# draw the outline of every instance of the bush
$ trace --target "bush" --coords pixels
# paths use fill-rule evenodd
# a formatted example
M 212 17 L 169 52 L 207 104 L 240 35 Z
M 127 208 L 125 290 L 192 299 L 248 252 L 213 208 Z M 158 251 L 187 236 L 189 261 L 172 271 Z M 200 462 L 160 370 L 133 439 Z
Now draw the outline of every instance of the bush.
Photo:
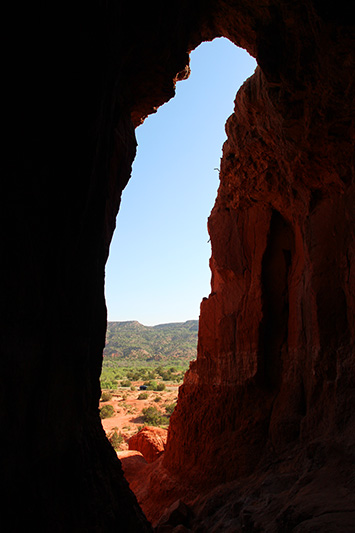
M 157 384 L 158 383 L 154 380 L 150 380 L 152 381 L 148 382 L 147 386 L 149 390 L 156 390 Z M 145 382 L 144 384 L 146 384 Z
M 120 450 L 121 446 L 122 442 L 123 444 L 124 439 L 120 431 L 119 435 L 115 429 L 114 433 L 113 431 L 108 438 L 108 439 L 112 446 L 115 450 L 116 451 Z
M 150 380 L 152 381 L 144 382 L 145 387 L 146 385 L 149 391 L 150 390 L 157 391 L 161 391 L 165 390 L 166 387 L 164 383 L 160 383 L 158 384 L 156 380 Z
M 112 405 L 104 405 L 100 410 L 100 418 L 103 419 L 107 418 L 112 417 L 115 413 L 114 409 Z
M 167 425 L 168 423 L 168 418 L 164 415 L 162 415 L 160 411 L 155 407 L 154 406 L 150 406 L 150 407 L 143 409 L 142 413 L 143 415 L 144 422 L 149 425 L 156 426 Z
M 110 400 L 111 400 L 112 396 L 112 394 L 108 391 L 103 391 L 101 395 L 101 400 L 102 402 L 106 402 Z
M 101 388 L 104 389 L 109 390 L 113 390 L 116 386 L 116 384 L 114 382 L 110 381 L 102 381 L 101 384 Z
M 124 380 L 122 381 L 121 382 L 121 387 L 130 387 L 131 385 L 131 381 L 129 380 Z
M 138 400 L 143 400 L 147 399 L 149 395 L 147 394 L 149 393 L 144 392 L 140 394 L 139 393 Z
M 173 412 L 176 406 L 176 403 L 173 403 L 166 405 L 165 408 L 166 413 L 170 416 Z

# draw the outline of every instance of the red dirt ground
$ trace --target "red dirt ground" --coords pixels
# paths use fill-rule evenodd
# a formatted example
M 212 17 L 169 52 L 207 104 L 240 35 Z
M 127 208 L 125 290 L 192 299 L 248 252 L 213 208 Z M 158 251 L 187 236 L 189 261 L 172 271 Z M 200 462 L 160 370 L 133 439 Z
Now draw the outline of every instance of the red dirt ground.
M 104 402 L 100 402 L 100 408 L 104 405 L 112 405 L 115 411 L 115 415 L 113 417 L 102 419 L 102 424 L 108 438 L 113 431 L 121 433 L 124 438 L 124 442 L 120 446 L 120 450 L 128 450 L 128 445 L 126 441 L 134 434 L 138 432 L 140 427 L 144 425 L 144 421 L 142 417 L 142 410 L 150 406 L 155 406 L 165 415 L 165 406 L 177 402 L 178 389 L 178 385 L 167 383 L 165 391 L 140 391 L 139 387 L 144 382 L 133 382 L 132 384 L 135 388 L 134 392 L 128 388 L 120 388 L 112 394 L 111 400 Z M 143 392 L 149 393 L 147 400 L 139 400 L 138 397 Z M 155 401 L 156 398 L 161 398 L 160 401 Z

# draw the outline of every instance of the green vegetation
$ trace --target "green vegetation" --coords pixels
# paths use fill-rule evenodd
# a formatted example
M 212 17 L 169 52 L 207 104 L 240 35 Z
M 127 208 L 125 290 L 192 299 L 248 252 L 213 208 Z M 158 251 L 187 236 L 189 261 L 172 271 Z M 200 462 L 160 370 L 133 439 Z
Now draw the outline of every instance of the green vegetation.
M 176 406 L 176 403 L 173 403 L 169 404 L 165 406 L 165 410 L 167 414 L 168 415 L 170 416 L 173 412 Z
M 100 417 L 101 419 L 108 418 L 112 417 L 115 413 L 114 409 L 112 405 L 105 405 L 101 407 L 100 412 Z
M 169 421 L 169 420 L 168 416 L 163 415 L 156 407 L 152 406 L 151 406 L 144 409 L 143 409 L 142 413 L 145 424 L 155 426 L 163 426 L 168 425 Z
M 149 393 L 144 392 L 140 394 L 139 393 L 138 400 L 143 400 L 147 399 L 149 395 L 147 394 Z
M 112 394 L 108 391 L 103 391 L 101 397 L 101 401 L 103 402 L 107 402 L 107 401 L 111 400 L 112 396 Z
M 119 451 L 124 440 L 123 436 L 122 435 L 120 431 L 119 435 L 116 430 L 109 435 L 108 439 L 111 444 L 115 450 L 115 451 Z
M 166 383 L 181 383 L 190 361 L 196 358 L 198 325 L 198 321 L 188 321 L 184 323 L 165 324 L 152 327 L 146 327 L 137 322 L 108 322 L 106 340 L 100 381 L 102 391 L 102 402 L 110 400 L 109 395 L 121 388 L 130 388 L 133 392 L 136 388 L 135 382 L 144 382 L 149 390 L 156 391 L 166 391 Z
M 196 358 L 198 323 L 197 319 L 181 323 L 175 323 L 158 325 L 153 327 L 148 327 L 143 325 L 136 321 L 122 322 L 108 322 L 106 338 L 106 345 L 104 351 L 104 358 L 112 358 L 119 362 L 123 366 L 129 364 L 131 367 L 135 365 L 158 364 L 164 363 L 164 366 L 168 366 L 172 367 L 179 363 L 185 365 L 191 360 Z M 134 380 L 134 377 L 128 379 Z
M 134 391 L 133 381 L 144 381 L 149 390 L 162 391 L 166 388 L 165 382 L 181 383 L 188 367 L 187 363 L 186 365 L 178 364 L 172 367 L 171 365 L 165 366 L 161 365 L 157 366 L 145 366 L 132 368 L 128 366 L 122 367 L 119 361 L 112 358 L 104 358 L 103 361 L 101 377 L 101 388 L 110 391 L 115 391 L 119 387 L 129 387 Z

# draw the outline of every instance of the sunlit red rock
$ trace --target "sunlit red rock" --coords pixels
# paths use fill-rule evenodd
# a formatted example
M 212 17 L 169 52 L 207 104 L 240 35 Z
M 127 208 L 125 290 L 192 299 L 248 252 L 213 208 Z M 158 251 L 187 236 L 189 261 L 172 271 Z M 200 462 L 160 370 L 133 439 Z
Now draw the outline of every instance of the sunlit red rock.
M 150 426 L 145 426 L 128 440 L 129 450 L 138 450 L 143 456 L 148 463 L 154 462 L 164 452 L 168 433 L 166 429 Z

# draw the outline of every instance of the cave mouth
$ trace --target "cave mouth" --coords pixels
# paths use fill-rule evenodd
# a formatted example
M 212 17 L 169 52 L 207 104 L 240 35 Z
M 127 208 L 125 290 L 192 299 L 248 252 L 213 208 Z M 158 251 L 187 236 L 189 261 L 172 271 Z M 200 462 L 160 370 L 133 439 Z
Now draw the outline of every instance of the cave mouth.
M 219 183 L 219 170 L 222 146 L 226 139 L 225 122 L 233 112 L 235 94 L 246 78 L 253 74 L 257 63 L 248 53 L 225 38 L 217 38 L 209 42 L 204 42 L 191 52 L 191 73 L 188 79 L 177 83 L 175 97 L 158 109 L 157 113 L 148 117 L 136 130 L 138 147 L 130 181 L 123 192 L 121 205 L 106 267 L 105 280 L 105 294 L 109 321 L 137 320 L 147 326 L 198 318 L 200 302 L 210 291 L 209 257 L 211 252 L 206 222 L 214 203 Z
M 234 111 L 235 95 L 244 81 L 254 73 L 256 62 L 247 52 L 223 37 L 201 43 L 190 55 L 190 77 L 177 85 L 175 97 L 161 107 L 155 115 L 150 116 L 136 130 L 138 149 L 130 181 L 124 191 L 106 267 L 105 288 L 108 322 L 136 321 L 145 326 L 188 321 L 198 319 L 201 300 L 210 293 L 210 274 L 209 261 L 211 252 L 207 221 L 215 200 L 219 183 L 219 169 L 223 145 L 226 139 L 225 122 Z M 102 389 L 106 385 L 101 379 Z

